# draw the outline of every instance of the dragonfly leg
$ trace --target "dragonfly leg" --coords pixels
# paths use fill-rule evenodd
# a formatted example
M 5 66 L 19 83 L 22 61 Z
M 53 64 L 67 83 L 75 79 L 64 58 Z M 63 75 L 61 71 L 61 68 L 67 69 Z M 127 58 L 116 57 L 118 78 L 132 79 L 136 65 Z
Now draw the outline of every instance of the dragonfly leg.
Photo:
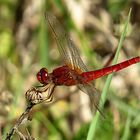
M 50 88 L 48 96 L 46 98 L 47 102 L 51 102 L 53 99 L 53 93 L 55 86 L 54 86 Z
M 48 90 L 49 86 L 50 85 L 41 85 L 33 87 L 33 90 L 40 93 L 45 92 Z
M 39 93 L 46 92 L 48 90 L 49 86 L 50 85 L 40 85 L 33 87 L 28 90 L 27 92 L 34 92 Z
M 52 92 L 50 95 L 44 98 L 40 98 L 39 102 L 37 104 L 44 102 L 47 102 L 48 103 L 52 101 L 53 99 L 53 97 Z
M 46 101 L 48 103 L 52 101 L 53 99 L 53 97 L 52 92 L 49 97 Z
M 34 87 L 32 88 L 27 91 L 25 97 L 26 95 L 26 99 L 29 103 L 34 104 L 34 105 L 39 103 L 43 100 L 42 96 L 42 92 L 41 92 Z
M 48 85 L 50 84 L 46 85 L 40 86 L 37 88 L 38 87 L 33 87 L 26 92 L 26 97 L 27 101 L 33 104 L 37 104 L 41 103 L 45 101 L 49 102 L 53 99 L 50 98 L 52 98 L 52 94 L 54 90 L 54 85 Z

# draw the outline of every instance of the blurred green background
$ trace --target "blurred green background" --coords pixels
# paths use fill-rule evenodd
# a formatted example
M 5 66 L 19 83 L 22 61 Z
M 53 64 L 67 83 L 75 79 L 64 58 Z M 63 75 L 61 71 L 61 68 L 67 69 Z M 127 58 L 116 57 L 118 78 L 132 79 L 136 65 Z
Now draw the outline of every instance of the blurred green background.
M 49 11 L 57 17 L 64 26 L 66 31 L 70 34 L 71 38 L 79 49 L 81 57 L 90 70 L 102 68 L 106 65 L 111 65 L 110 61 L 114 54 L 122 31 L 122 28 L 127 17 L 129 9 L 132 8 L 131 18 L 127 35 L 120 53 L 119 62 L 135 56 L 140 56 L 140 2 L 137 0 L 99 0 L 30 0 L 0 0 L 0 139 L 4 139 L 4 138 L 14 124 L 16 120 L 24 110 L 26 106 L 25 97 L 25 92 L 31 87 L 39 84 L 36 78 L 36 74 L 40 68 L 45 67 L 51 72 L 56 67 L 62 65 L 62 61 L 55 41 L 47 26 L 44 16 L 45 11 Z M 28 122 L 20 126 L 20 130 L 24 135 L 30 133 L 30 135 L 38 140 L 84 140 L 86 139 L 90 122 L 93 116 L 88 104 L 88 98 L 86 94 L 82 93 L 75 87 L 62 87 L 62 86 L 55 89 L 54 94 L 54 100 L 49 104 L 41 104 L 34 107 L 31 113 L 31 117 L 32 121 Z M 103 111 L 106 117 L 106 119 L 101 118 L 97 126 L 96 134 L 94 140 L 140 140 L 140 64 L 136 64 L 114 75 L 108 95 Z M 106 76 L 96 81 L 96 88 L 102 91 L 106 78 Z M 19 139 L 16 134 L 13 139 Z

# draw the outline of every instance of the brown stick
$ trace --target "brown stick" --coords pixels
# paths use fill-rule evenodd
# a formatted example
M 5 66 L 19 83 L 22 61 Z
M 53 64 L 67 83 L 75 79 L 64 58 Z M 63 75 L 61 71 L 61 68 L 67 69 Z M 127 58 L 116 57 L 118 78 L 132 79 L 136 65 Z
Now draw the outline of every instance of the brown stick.
M 6 139 L 4 140 L 11 140 L 11 139 L 13 135 L 16 131 L 17 129 L 18 131 L 18 128 L 22 122 L 26 119 L 28 120 L 28 117 L 30 112 L 34 105 L 35 104 L 29 104 L 26 109 L 19 118 L 11 130 L 7 135 Z

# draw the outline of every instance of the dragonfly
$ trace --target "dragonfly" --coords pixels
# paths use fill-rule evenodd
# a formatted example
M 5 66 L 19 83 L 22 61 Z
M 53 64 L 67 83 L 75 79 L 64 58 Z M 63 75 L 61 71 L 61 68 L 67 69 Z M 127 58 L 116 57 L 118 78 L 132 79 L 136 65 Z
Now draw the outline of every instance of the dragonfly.
M 52 101 L 53 96 L 53 92 L 56 86 L 72 86 L 77 85 L 80 90 L 81 90 L 89 96 L 90 102 L 96 110 L 98 110 L 102 115 L 102 113 L 99 107 L 100 94 L 95 87 L 94 80 L 96 79 L 107 75 L 121 70 L 133 64 L 140 62 L 140 57 L 138 56 L 112 66 L 105 67 L 101 69 L 90 71 L 87 68 L 80 56 L 80 54 L 77 48 L 67 33 L 62 26 L 62 25 L 54 15 L 46 12 L 45 17 L 48 25 L 52 32 L 58 47 L 58 49 L 62 58 L 64 62 L 64 65 L 54 69 L 50 74 L 47 69 L 48 68 L 41 68 L 37 74 L 37 78 L 40 83 L 41 83 L 43 88 L 42 89 L 34 88 L 29 91 L 29 92 L 33 91 L 36 92 L 37 97 L 41 99 L 41 94 L 44 92 L 48 91 L 48 94 L 47 99 L 51 99 L 48 101 Z M 33 101 L 36 96 L 34 94 L 29 97 Z

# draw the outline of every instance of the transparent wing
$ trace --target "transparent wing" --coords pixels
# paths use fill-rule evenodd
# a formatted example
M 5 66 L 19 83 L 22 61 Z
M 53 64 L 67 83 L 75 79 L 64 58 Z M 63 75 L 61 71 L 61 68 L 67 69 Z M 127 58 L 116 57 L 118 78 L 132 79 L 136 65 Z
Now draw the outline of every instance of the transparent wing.
M 59 51 L 65 64 L 69 66 L 72 69 L 78 71 L 76 70 L 87 71 L 87 69 L 81 58 L 79 53 L 77 49 L 72 41 L 69 37 L 67 33 L 64 30 L 62 26 L 56 18 L 55 16 L 50 13 L 46 13 L 45 15 L 47 22 L 51 29 L 54 35 L 54 37 L 57 43 Z
M 78 72 L 78 73 L 82 73 L 84 71 L 88 71 L 87 67 L 86 67 L 81 58 L 77 48 L 75 46 L 73 42 L 63 28 L 59 22 L 56 18 L 55 16 L 50 13 L 46 13 L 45 15 L 47 22 L 51 29 L 53 33 L 58 46 L 59 51 L 63 59 L 64 63 L 72 69 Z M 94 86 L 94 84 L 92 81 L 91 83 L 85 84 L 79 84 L 78 87 L 83 91 L 88 94 L 91 103 L 95 105 L 93 106 L 102 114 L 100 110 L 99 109 L 98 105 L 100 97 L 99 93 L 97 91 Z M 75 78 L 74 76 L 73 78 Z
M 99 106 L 100 97 L 101 95 L 99 91 L 97 91 L 97 90 L 92 83 L 88 83 L 86 84 L 79 84 L 78 86 L 80 90 L 81 90 L 88 95 L 90 100 L 92 109 L 97 110 L 98 110 L 101 115 L 104 116 L 104 115 L 100 109 Z

